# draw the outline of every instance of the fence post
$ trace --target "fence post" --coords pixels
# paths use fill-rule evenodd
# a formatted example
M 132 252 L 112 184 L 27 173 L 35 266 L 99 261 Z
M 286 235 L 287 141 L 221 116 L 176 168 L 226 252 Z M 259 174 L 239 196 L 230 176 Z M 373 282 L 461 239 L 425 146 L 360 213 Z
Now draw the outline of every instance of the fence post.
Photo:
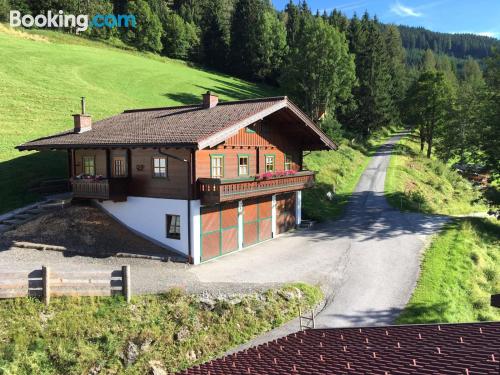
M 131 287 L 130 270 L 130 266 L 128 265 L 124 265 L 126 266 L 122 266 L 122 287 L 123 295 L 125 296 L 127 304 L 128 303 L 130 303 L 131 297 Z
M 46 306 L 48 306 L 50 302 L 50 297 L 51 293 L 50 288 L 50 268 L 47 266 L 42 266 L 42 292 L 43 302 L 44 302 Z

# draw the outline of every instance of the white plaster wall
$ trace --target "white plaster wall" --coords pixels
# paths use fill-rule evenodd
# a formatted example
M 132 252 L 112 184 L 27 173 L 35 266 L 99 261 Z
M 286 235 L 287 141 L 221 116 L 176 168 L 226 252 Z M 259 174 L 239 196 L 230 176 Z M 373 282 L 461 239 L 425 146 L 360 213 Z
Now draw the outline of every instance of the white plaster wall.
M 273 238 L 276 237 L 277 231 L 277 208 L 276 195 L 272 195 L 272 236 Z
M 191 215 L 192 219 L 191 223 L 192 227 L 191 233 L 192 239 L 191 243 L 192 249 L 193 264 L 199 264 L 201 261 L 201 251 L 200 253 L 201 245 L 201 214 L 200 209 L 201 205 L 200 200 L 191 200 Z
M 171 248 L 187 256 L 189 254 L 188 245 L 188 217 L 187 200 L 164 199 L 160 198 L 132 197 L 129 196 L 125 202 L 118 202 L 106 201 L 97 203 L 110 214 L 125 225 L 154 241 Z M 191 221 L 192 231 L 191 230 L 193 262 L 198 263 L 200 259 L 200 200 L 195 201 L 191 201 Z M 173 239 L 166 238 L 166 214 L 180 215 L 181 225 L 181 237 L 179 240 Z
M 244 223 L 243 220 L 244 219 L 243 214 L 244 209 L 243 205 L 243 201 L 239 201 L 238 204 L 238 249 L 242 249 L 243 247 Z
M 296 212 L 295 211 L 296 220 L 296 225 L 300 225 L 301 223 L 301 216 L 302 198 L 302 191 L 297 191 L 296 194 L 296 208 L 295 206 Z

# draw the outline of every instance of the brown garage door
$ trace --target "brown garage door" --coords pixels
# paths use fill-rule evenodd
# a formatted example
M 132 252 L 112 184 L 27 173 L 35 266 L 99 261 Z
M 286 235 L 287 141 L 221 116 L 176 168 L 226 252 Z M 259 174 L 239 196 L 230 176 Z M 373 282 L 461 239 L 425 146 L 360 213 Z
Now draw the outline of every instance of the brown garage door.
M 244 220 L 243 243 L 244 247 L 272 238 L 272 202 L 271 197 L 261 197 L 261 198 L 245 200 L 243 204 L 244 206 L 243 216 Z
M 238 249 L 238 221 L 237 202 L 209 207 L 205 207 L 201 209 L 201 260 L 204 261 L 227 253 Z
M 295 227 L 296 220 L 295 213 L 295 203 L 296 197 L 295 193 L 287 193 L 278 195 L 277 194 L 276 201 L 277 231 L 279 233 L 283 233 Z

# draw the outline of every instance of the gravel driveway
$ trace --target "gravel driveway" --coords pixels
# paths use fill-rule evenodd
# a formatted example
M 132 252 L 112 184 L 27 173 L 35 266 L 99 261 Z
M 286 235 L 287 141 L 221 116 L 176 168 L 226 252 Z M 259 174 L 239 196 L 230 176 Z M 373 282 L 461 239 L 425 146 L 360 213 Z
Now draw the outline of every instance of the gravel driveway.
M 139 259 L 101 258 L 70 256 L 55 252 L 20 249 L 8 247 L 0 248 L 0 268 L 28 269 L 45 263 L 55 269 L 113 269 L 126 263 L 131 265 L 134 293 L 161 292 L 172 286 L 179 286 L 193 292 L 244 292 L 292 281 L 302 281 L 321 284 L 327 291 L 332 292 L 333 299 L 318 316 L 317 322 L 320 327 L 353 326 L 391 323 L 409 299 L 417 280 L 421 255 L 428 237 L 440 229 L 446 218 L 412 213 L 402 213 L 390 207 L 383 196 L 385 176 L 392 148 L 402 135 L 389 140 L 374 156 L 361 178 L 344 215 L 341 219 L 318 226 L 313 230 L 292 233 L 245 250 L 196 266 Z

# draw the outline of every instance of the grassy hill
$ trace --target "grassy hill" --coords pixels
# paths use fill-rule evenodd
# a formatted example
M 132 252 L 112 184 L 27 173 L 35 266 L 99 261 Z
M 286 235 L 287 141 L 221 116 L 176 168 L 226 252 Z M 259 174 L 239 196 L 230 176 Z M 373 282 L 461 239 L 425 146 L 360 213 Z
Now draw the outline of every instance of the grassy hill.
M 276 91 L 266 86 L 253 84 L 221 74 L 188 66 L 186 63 L 157 56 L 118 49 L 107 45 L 62 33 L 46 31 L 23 32 L 0 25 L 0 114 L 0 213 L 32 201 L 38 197 L 27 191 L 27 187 L 35 185 L 40 179 L 64 176 L 66 169 L 66 155 L 59 152 L 33 153 L 20 153 L 13 147 L 25 141 L 73 127 L 71 114 L 79 112 L 79 101 L 81 96 L 86 96 L 88 112 L 97 120 L 120 112 L 128 108 L 174 105 L 199 102 L 203 92 L 210 90 L 218 94 L 223 101 L 259 96 L 277 95 Z
M 385 188 L 387 197 L 392 206 L 406 210 L 419 211 L 428 213 L 452 215 L 458 215 L 476 212 L 486 212 L 487 208 L 480 192 L 476 189 L 466 180 L 444 163 L 434 158 L 429 159 L 419 153 L 419 144 L 416 136 L 412 135 L 400 141 L 396 146 L 394 154 L 391 159 L 387 174 Z
M 405 324 L 447 322 L 500 321 L 500 310 L 490 306 L 490 296 L 500 292 L 500 261 L 499 257 L 500 235 L 500 224 L 497 220 L 481 218 L 456 218 L 434 240 L 424 256 L 421 273 L 416 290 L 407 306 L 398 319 L 398 323 Z

